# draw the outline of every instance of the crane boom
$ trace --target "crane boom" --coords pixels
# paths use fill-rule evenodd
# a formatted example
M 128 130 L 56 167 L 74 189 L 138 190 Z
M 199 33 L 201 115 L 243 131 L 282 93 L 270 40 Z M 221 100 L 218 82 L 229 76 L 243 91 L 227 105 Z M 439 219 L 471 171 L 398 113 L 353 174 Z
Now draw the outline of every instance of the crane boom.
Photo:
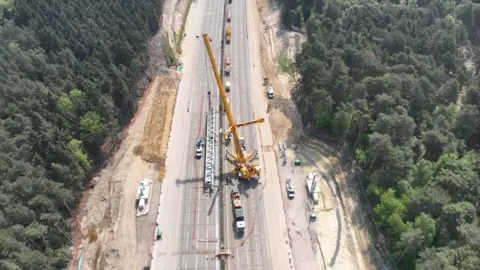
M 235 155 L 232 155 L 236 163 L 235 162 L 236 167 L 234 171 L 240 171 L 240 176 L 244 179 L 249 179 L 251 175 L 260 174 L 260 169 L 256 166 L 249 163 L 251 159 L 255 153 L 245 156 L 243 152 L 242 147 L 240 144 L 239 136 L 237 131 L 237 127 L 255 123 L 262 123 L 265 119 L 259 119 L 257 120 L 239 124 L 237 125 L 233 117 L 227 98 L 225 90 L 218 71 L 217 66 L 215 62 L 211 48 L 209 38 L 207 34 L 202 34 L 204 41 L 214 73 L 217 84 L 225 109 L 230 126 L 229 129 L 232 132 L 233 136 L 235 151 Z
M 237 124 L 236 125 L 237 128 L 240 127 L 249 125 L 257 123 L 262 123 L 264 122 L 264 118 L 259 118 L 261 119 L 258 119 L 251 121 L 241 123 Z M 231 132 L 231 130 L 230 128 L 228 129 L 224 132 L 224 137 L 227 138 L 229 133 Z

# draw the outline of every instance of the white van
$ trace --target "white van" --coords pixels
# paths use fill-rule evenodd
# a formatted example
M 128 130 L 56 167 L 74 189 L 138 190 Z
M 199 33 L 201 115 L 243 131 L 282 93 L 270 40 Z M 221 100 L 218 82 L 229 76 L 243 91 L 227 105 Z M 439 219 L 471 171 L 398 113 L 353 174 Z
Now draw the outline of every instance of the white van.
M 225 87 L 225 91 L 228 92 L 231 90 L 230 82 L 228 81 L 226 81 Z
M 270 99 L 273 99 L 274 97 L 274 92 L 273 87 L 269 86 L 267 90 L 267 94 Z
M 227 13 L 227 21 L 230 22 L 231 20 L 231 12 L 230 8 L 228 8 Z

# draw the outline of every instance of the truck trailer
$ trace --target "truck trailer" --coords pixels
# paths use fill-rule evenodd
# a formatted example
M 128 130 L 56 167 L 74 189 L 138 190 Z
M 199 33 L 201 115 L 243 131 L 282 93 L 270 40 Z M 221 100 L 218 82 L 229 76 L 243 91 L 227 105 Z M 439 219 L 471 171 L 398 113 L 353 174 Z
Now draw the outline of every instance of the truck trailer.
M 306 180 L 306 182 L 307 190 L 313 201 L 316 205 L 319 201 L 320 191 L 320 183 L 318 183 L 317 174 L 315 173 L 308 173 Z
M 231 27 L 229 27 L 226 29 L 226 33 L 225 35 L 226 39 L 226 43 L 229 44 L 231 40 L 232 31 Z
M 244 211 L 242 207 L 239 191 L 237 186 L 234 186 L 231 193 L 233 210 L 234 214 L 235 223 L 236 231 L 238 232 L 242 232 L 245 230 Z

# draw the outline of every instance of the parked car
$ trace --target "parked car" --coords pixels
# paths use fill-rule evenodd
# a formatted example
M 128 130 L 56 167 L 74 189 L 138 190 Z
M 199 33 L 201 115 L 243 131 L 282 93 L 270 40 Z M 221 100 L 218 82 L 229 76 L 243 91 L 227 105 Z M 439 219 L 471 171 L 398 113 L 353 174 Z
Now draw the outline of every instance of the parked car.
M 202 156 L 203 151 L 202 150 L 202 146 L 200 145 L 196 145 L 196 152 L 195 157 L 196 159 L 200 159 Z
M 287 195 L 289 199 L 293 199 L 295 194 L 294 188 L 293 184 L 289 181 L 287 181 L 286 187 L 287 191 Z
M 273 99 L 274 97 L 274 92 L 273 87 L 269 86 L 267 89 L 267 92 L 268 98 Z

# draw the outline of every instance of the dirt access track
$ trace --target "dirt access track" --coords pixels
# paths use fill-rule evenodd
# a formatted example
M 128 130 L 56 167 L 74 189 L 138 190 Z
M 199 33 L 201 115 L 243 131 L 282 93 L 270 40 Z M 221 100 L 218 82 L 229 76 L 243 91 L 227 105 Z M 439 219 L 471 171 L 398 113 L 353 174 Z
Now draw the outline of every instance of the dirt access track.
M 82 270 L 99 269 L 141 269 L 150 259 L 150 249 L 153 244 L 157 203 L 160 195 L 160 184 L 157 180 L 153 186 L 149 215 L 136 218 L 136 208 L 135 210 L 137 186 L 143 178 L 156 179 L 163 177 L 164 171 L 164 164 L 177 92 L 177 85 L 175 79 L 168 77 L 156 77 L 152 83 L 150 92 L 145 95 L 135 119 L 131 124 L 125 139 L 105 169 L 101 171 L 95 180 L 96 184 L 81 213 L 81 247 L 78 253 Z M 93 236 L 97 241 L 91 241 Z

